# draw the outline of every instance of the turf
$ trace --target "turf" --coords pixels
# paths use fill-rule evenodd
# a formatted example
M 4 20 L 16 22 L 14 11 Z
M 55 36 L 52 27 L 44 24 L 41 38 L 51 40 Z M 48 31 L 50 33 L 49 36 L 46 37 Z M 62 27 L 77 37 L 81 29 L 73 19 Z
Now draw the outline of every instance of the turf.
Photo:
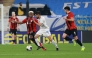
M 92 58 L 92 43 L 88 43 L 84 44 L 86 48 L 85 51 L 80 51 L 80 49 L 81 49 L 79 45 L 75 46 L 72 45 L 74 44 L 57 44 L 59 45 L 59 49 L 61 50 L 57 51 L 56 51 L 54 46 L 51 44 L 44 44 L 44 46 L 48 49 L 45 51 L 41 50 L 41 49 L 37 51 L 36 48 L 37 48 L 34 44 L 30 44 L 33 46 L 33 50 L 31 51 L 27 51 L 26 48 L 27 45 L 23 44 L 25 45 L 21 44 L 23 45 L 0 45 L 0 58 Z

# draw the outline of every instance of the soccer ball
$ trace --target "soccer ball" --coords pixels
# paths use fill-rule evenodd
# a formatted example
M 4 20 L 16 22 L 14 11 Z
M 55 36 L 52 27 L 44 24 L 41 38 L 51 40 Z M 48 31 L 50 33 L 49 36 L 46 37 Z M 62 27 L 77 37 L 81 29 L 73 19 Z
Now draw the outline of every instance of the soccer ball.
M 32 50 L 32 46 L 30 45 L 26 47 L 26 49 L 27 51 L 31 51 Z

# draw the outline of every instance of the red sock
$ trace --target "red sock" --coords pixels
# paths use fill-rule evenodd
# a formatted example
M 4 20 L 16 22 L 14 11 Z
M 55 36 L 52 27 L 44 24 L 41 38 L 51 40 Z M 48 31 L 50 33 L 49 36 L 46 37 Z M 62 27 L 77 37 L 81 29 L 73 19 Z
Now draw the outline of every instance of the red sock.
M 41 48 L 43 46 L 41 42 L 40 43 Z

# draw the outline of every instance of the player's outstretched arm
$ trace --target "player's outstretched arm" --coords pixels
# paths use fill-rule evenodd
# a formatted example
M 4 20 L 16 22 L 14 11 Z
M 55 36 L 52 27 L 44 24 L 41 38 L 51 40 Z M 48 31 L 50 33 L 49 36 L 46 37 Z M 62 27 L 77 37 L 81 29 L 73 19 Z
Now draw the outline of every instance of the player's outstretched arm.
M 24 19 L 24 20 L 20 22 L 21 21 L 16 21 L 17 24 L 22 24 L 27 23 L 27 18 Z
M 21 21 L 14 21 L 18 24 L 23 24 L 27 22 L 27 20 L 25 18 L 24 20 L 20 22 Z
M 15 22 L 18 24 L 25 24 L 22 22 Z

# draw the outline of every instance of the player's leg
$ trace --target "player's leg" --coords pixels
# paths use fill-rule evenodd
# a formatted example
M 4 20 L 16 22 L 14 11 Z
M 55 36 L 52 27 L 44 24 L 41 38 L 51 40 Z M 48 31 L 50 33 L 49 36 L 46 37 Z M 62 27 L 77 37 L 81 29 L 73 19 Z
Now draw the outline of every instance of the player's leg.
M 38 46 L 37 50 L 39 50 L 41 48 L 44 50 L 46 50 L 45 46 L 44 48 L 41 42 L 39 42 L 37 38 L 41 35 L 42 35 L 42 32 L 44 31 L 40 30 L 35 34 L 34 39 L 35 37 L 35 42 L 36 42 Z
M 35 38 L 35 42 L 36 42 L 38 46 L 37 50 L 38 50 L 42 47 L 40 47 L 40 42 L 39 44 L 38 37 L 41 35 L 37 34 L 33 37 Z
M 36 46 L 38 46 L 35 40 L 34 35 L 35 37 L 35 32 L 34 32 L 30 34 L 30 39 L 34 42 Z M 45 50 L 47 49 L 43 46 L 41 42 L 39 42 L 40 46 L 40 48 L 41 46 L 43 50 Z
M 39 36 L 42 35 L 42 30 L 39 30 L 35 35 L 34 37 L 36 42 L 39 47 L 40 45 L 38 39 Z
M 52 39 L 51 35 L 47 37 L 52 43 L 56 48 L 57 52 L 59 49 L 57 43 Z
M 27 34 L 29 35 L 29 39 L 31 39 L 33 43 L 37 46 L 38 46 L 36 42 L 35 43 L 34 35 L 36 34 L 32 33 L 31 34 Z
M 10 29 L 11 36 L 12 38 L 12 42 L 11 40 L 10 44 L 14 44 L 15 40 L 14 42 L 15 37 L 14 30 L 12 29 Z
M 50 29 L 46 29 L 45 31 L 44 29 L 43 36 L 44 36 L 48 38 L 56 48 L 57 52 L 59 49 L 56 42 L 52 39 L 51 34 L 49 30 Z
M 62 38 L 68 41 L 72 41 L 72 39 L 67 36 L 70 36 L 71 35 L 71 31 L 67 29 L 66 29 L 62 36 Z
M 16 42 L 16 38 L 15 40 L 16 36 L 13 32 L 12 37 L 12 42 L 9 44 L 15 44 Z
M 14 40 L 13 38 L 13 43 L 16 44 L 16 34 L 17 30 L 15 28 L 13 31 Z
M 39 47 L 40 45 L 38 39 L 39 36 L 41 36 L 37 33 L 39 33 L 39 31 L 35 34 L 34 39 L 35 37 L 35 42 L 36 42 Z
M 85 48 L 81 42 L 78 38 L 77 33 L 77 29 L 76 29 L 74 30 L 73 30 L 72 34 L 74 38 L 75 41 L 82 47 L 81 50 L 82 51 L 86 50 L 85 49 Z

